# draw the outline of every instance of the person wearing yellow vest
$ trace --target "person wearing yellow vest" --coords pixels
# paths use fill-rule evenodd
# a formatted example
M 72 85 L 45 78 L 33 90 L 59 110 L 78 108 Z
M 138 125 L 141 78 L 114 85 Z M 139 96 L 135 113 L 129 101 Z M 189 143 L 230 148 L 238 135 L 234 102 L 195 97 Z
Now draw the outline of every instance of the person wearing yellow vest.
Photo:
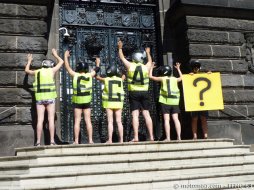
M 134 138 L 130 142 L 138 142 L 139 140 L 138 134 L 139 122 L 139 113 L 141 109 L 149 134 L 149 140 L 152 141 L 154 140 L 153 131 L 153 123 L 149 111 L 151 103 L 148 91 L 149 85 L 149 77 L 148 75 L 151 68 L 152 60 L 150 53 L 150 48 L 145 48 L 146 54 L 145 56 L 142 52 L 135 52 L 132 56 L 132 62 L 128 61 L 125 57 L 122 50 L 123 46 L 123 42 L 119 40 L 118 43 L 118 50 L 119 56 L 124 65 L 127 70 L 128 89 L 129 93 L 130 108 L 132 115 L 132 123 L 134 134 Z M 143 60 L 146 55 L 148 59 L 148 62 L 144 65 Z
M 77 63 L 76 70 L 77 71 L 73 71 L 69 64 L 69 61 L 70 53 L 67 49 L 67 51 L 65 51 L 64 59 L 65 67 L 68 72 L 73 78 L 73 90 L 72 101 L 74 108 L 74 143 L 72 144 L 79 144 L 80 123 L 81 121 L 82 113 L 84 114 L 84 118 L 88 135 L 88 143 L 92 144 L 93 143 L 93 139 L 92 138 L 93 132 L 91 120 L 91 110 L 90 105 L 92 98 L 92 79 L 100 69 L 99 66 L 100 62 L 99 58 L 96 58 L 95 63 L 96 61 L 96 68 L 90 72 L 89 71 L 89 67 L 88 63 L 82 62 Z
M 163 115 L 164 121 L 164 125 L 166 137 L 165 141 L 170 141 L 170 115 L 172 116 L 175 126 L 177 134 L 177 139 L 181 141 L 181 126 L 180 122 L 178 118 L 178 113 L 180 113 L 179 104 L 180 92 L 178 86 L 178 81 L 179 83 L 182 79 L 182 74 L 180 68 L 180 63 L 176 63 L 175 68 L 176 68 L 178 72 L 180 77 L 178 78 L 171 76 L 172 70 L 170 66 L 162 66 L 160 69 L 159 77 L 153 76 L 153 72 L 154 64 L 153 62 L 149 75 L 150 79 L 161 83 L 160 93 L 159 100 L 161 106 L 161 110 Z
M 33 84 L 35 92 L 36 107 L 37 113 L 37 128 L 36 130 L 37 134 L 37 138 L 35 146 L 40 146 L 41 140 L 41 135 L 43 126 L 44 116 L 45 110 L 47 110 L 48 116 L 48 123 L 50 135 L 50 145 L 55 145 L 54 137 L 55 133 L 55 127 L 54 123 L 55 119 L 55 99 L 57 96 L 55 83 L 54 78 L 55 73 L 60 69 L 63 64 L 63 60 L 59 57 L 56 50 L 52 48 L 52 53 L 55 58 L 56 58 L 58 62 L 56 66 L 54 60 L 47 59 L 42 61 L 42 67 L 41 69 L 33 70 L 30 69 L 30 66 L 33 60 L 33 58 L 32 54 L 28 54 L 27 56 L 28 62 L 25 68 L 25 72 L 30 75 L 34 75 L 35 77 L 35 81 Z
M 124 81 L 125 77 L 123 74 L 121 78 L 119 77 L 118 76 L 119 72 L 116 66 L 117 65 L 111 65 L 106 69 L 106 73 L 107 77 L 105 78 L 98 76 L 95 78 L 97 79 L 104 83 L 104 87 L 102 97 L 102 102 L 103 106 L 106 110 L 108 123 L 108 141 L 105 143 L 112 143 L 113 127 L 113 120 L 114 122 L 113 115 L 115 114 L 116 118 L 116 122 L 118 127 L 119 139 L 119 143 L 123 143 L 123 127 L 121 118 L 122 116 L 122 111 L 124 99 L 123 79 Z

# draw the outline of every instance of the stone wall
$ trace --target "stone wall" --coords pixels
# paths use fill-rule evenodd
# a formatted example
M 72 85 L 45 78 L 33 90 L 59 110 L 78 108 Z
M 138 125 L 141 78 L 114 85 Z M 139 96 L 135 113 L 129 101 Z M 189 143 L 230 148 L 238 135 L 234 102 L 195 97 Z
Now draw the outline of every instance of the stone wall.
M 224 110 L 209 112 L 209 138 L 215 138 L 226 137 L 236 139 L 236 143 L 242 143 L 249 144 L 254 143 L 254 137 L 250 134 L 254 134 L 254 123 L 252 119 L 254 115 L 254 77 L 253 73 L 249 71 L 249 67 L 253 62 L 251 55 L 247 56 L 248 52 L 251 54 L 251 48 L 253 44 L 251 34 L 254 28 L 254 15 L 250 16 L 249 11 L 253 9 L 253 3 L 247 0 L 239 2 L 226 0 L 216 1 L 210 1 L 208 0 L 203 2 L 195 0 L 191 1 L 181 0 L 171 2 L 171 8 L 167 13 L 167 20 L 169 21 L 166 28 L 173 36 L 164 36 L 164 38 L 174 38 L 173 46 L 166 46 L 166 51 L 172 51 L 175 60 L 181 61 L 184 64 L 183 73 L 190 73 L 189 60 L 193 59 L 197 59 L 201 62 L 203 71 L 207 71 L 220 72 L 222 79 L 223 93 L 225 108 Z M 191 129 L 188 112 L 183 115 L 185 122 L 185 128 Z
M 41 3 L 37 0 L 30 3 L 27 1 L 6 1 L 6 3 L 0 3 L 0 71 L 0 137 L 1 141 L 0 146 L 0 155 L 14 155 L 14 148 L 19 147 L 29 146 L 33 145 L 35 136 L 34 133 L 34 129 L 36 121 L 32 119 L 35 114 L 33 95 L 31 85 L 34 78 L 25 74 L 24 69 L 27 62 L 27 53 L 31 53 L 34 55 L 33 68 L 39 67 L 41 59 L 44 59 L 48 48 L 48 42 L 47 38 L 48 34 L 48 25 L 47 20 L 48 12 L 48 8 L 45 2 Z

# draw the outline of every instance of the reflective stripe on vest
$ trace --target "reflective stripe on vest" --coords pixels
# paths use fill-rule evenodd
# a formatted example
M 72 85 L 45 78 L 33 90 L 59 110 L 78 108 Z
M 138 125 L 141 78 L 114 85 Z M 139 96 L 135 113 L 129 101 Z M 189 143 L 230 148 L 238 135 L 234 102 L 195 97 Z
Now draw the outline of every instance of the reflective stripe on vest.
M 104 87 L 102 97 L 103 103 L 103 107 L 105 108 L 118 109 L 123 108 L 124 95 L 123 82 L 121 78 L 114 76 L 113 77 L 109 77 L 105 78 L 104 83 Z
M 73 78 L 73 89 L 72 102 L 78 104 L 90 103 L 92 98 L 92 77 L 90 73 L 86 73 L 79 74 L 81 73 L 76 73 Z
M 54 99 L 57 97 L 55 84 L 54 81 L 53 76 L 53 72 L 52 68 L 44 68 L 37 70 L 35 73 L 35 81 L 33 84 L 34 89 L 35 93 L 35 97 L 36 101 L 45 100 Z
M 141 63 L 131 63 L 131 65 L 128 71 L 128 90 L 131 91 L 148 91 L 149 86 L 149 82 L 148 71 L 147 67 Z
M 159 102 L 160 102 L 167 105 L 179 105 L 179 101 L 180 93 L 178 86 L 177 78 L 173 77 L 163 77 L 162 84 L 161 83 L 160 93 Z

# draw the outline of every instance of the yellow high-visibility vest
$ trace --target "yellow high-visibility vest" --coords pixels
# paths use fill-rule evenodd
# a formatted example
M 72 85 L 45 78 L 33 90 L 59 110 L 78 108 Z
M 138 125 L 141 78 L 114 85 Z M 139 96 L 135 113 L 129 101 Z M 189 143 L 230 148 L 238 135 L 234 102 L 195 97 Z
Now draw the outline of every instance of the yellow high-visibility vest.
M 90 103 L 92 99 L 92 78 L 91 73 L 76 73 L 73 78 L 73 89 L 72 102 L 78 104 Z
M 180 93 L 178 86 L 177 78 L 173 77 L 169 77 L 165 76 L 163 78 L 160 90 L 159 102 L 160 102 L 167 105 L 179 105 Z
M 148 91 L 149 85 L 149 81 L 148 70 L 146 66 L 141 63 L 131 63 L 131 65 L 128 71 L 128 75 L 127 73 L 128 79 L 128 90 L 131 91 Z
M 103 108 L 117 109 L 121 109 L 123 108 L 124 96 L 123 82 L 121 78 L 114 76 L 112 77 L 106 77 L 104 81 L 104 87 L 102 97 Z
M 35 97 L 36 101 L 47 100 L 51 99 L 55 99 L 57 97 L 56 88 L 53 76 L 53 72 L 52 68 L 44 68 L 36 70 L 35 75 L 35 80 L 33 84 L 33 86 L 35 93 Z

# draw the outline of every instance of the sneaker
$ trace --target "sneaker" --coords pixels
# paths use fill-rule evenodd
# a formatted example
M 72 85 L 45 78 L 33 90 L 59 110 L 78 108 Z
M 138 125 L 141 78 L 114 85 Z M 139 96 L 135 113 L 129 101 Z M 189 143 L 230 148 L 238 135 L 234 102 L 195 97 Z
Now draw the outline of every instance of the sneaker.
M 33 146 L 38 147 L 42 145 L 39 143 L 37 143 Z

